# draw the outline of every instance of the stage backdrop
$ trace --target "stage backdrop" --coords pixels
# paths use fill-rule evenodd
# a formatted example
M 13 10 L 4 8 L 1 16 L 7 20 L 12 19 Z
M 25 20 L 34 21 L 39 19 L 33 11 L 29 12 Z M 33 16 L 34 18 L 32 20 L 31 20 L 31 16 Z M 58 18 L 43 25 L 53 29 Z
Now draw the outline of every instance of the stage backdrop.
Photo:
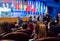
M 36 1 L 26 1 L 14 0 L 0 0 L 0 17 L 22 17 L 26 18 L 24 17 L 35 16 L 33 15 L 37 16 L 41 14 L 44 14 L 45 15 L 47 10 L 47 6 L 42 2 Z

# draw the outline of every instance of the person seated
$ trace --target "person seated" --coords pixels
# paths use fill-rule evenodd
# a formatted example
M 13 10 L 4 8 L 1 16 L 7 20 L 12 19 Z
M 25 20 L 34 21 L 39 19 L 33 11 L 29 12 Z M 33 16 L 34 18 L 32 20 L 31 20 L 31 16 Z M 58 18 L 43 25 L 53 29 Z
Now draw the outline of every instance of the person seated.
M 19 27 L 21 27 L 23 22 L 21 18 L 19 17 L 18 16 L 18 21 Z
M 10 23 L 11 27 L 11 29 L 13 32 L 17 30 L 16 26 L 15 28 L 15 23 Z
M 27 30 L 29 31 L 27 33 L 30 37 L 32 33 L 33 33 L 34 29 L 34 27 L 33 22 L 29 22 Z
M 57 36 L 60 32 L 60 22 L 56 25 L 54 25 L 50 27 L 50 31 L 54 32 L 56 35 Z
M 47 25 L 50 21 L 50 15 L 48 14 L 47 13 L 45 17 L 43 17 L 43 20 Z
M 15 26 L 15 28 L 18 28 L 19 26 L 20 25 L 16 22 L 14 22 Z
M 35 15 L 34 18 L 31 20 L 35 23 L 37 23 L 37 20 Z
M 24 22 L 22 25 L 22 29 L 25 30 L 27 30 L 28 25 L 27 22 Z
M 44 22 L 38 22 L 35 28 L 36 37 L 39 38 L 45 37 L 46 35 L 46 26 Z
M 24 22 L 22 26 L 23 29 L 27 29 L 28 26 L 26 22 Z
M 28 22 L 32 22 L 32 16 L 30 16 L 28 20 Z
M 11 28 L 12 28 L 10 24 L 7 22 L 3 22 L 5 23 L 2 23 L 1 27 L 4 29 L 5 33 L 8 33 L 12 31 Z

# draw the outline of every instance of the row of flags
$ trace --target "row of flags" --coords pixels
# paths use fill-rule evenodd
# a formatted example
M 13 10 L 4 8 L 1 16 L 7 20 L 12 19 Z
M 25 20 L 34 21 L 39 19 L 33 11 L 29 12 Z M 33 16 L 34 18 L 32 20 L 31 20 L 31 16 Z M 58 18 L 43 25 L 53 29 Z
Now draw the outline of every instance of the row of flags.
M 22 0 L 19 0 L 19 1 L 18 0 L 2 0 L 2 4 L 3 5 L 2 8 L 5 8 L 6 9 L 6 8 L 9 9 L 9 12 L 8 13 L 4 12 L 0 14 L 3 14 L 4 16 L 8 16 L 11 15 L 12 17 L 18 17 L 18 16 L 26 17 L 26 16 L 32 16 L 32 15 L 36 15 L 36 16 L 40 14 L 42 14 L 48 11 L 47 8 L 43 2 L 38 2 L 38 1 L 22 1 Z M 3 10 L 4 10 L 4 9 Z M 7 10 L 8 11 L 8 10 Z M 15 12 L 16 11 L 16 12 Z M 4 14 L 3 13 L 4 13 Z M 10 13 L 11 13 L 11 14 Z
M 46 12 L 46 7 L 44 3 L 43 2 L 33 1 L 24 1 L 18 0 L 20 1 L 16 0 L 2 0 L 2 3 L 12 3 L 10 4 L 11 5 L 5 4 L 9 7 L 14 9 L 11 9 L 15 11 L 16 10 L 20 11 L 33 12 Z M 3 6 L 4 6 L 4 5 L 3 4 Z M 11 7 L 11 6 L 12 6 L 13 7 Z
M 24 2 L 26 1 L 20 1 L 18 2 L 14 1 L 13 4 L 16 10 L 24 11 L 29 12 L 29 11 L 36 12 L 40 12 L 44 10 L 45 12 L 45 8 L 46 8 L 44 4 L 42 2 L 38 2 L 28 1 Z

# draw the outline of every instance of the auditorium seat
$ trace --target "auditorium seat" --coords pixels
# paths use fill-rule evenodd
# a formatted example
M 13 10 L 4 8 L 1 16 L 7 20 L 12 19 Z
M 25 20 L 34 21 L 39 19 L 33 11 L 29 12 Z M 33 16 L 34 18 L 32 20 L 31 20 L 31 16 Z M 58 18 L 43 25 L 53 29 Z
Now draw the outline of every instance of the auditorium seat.
M 34 41 L 60 41 L 60 37 L 44 37 L 46 38 L 41 38 Z
M 48 31 L 47 36 L 50 37 L 56 37 L 57 36 L 54 32 L 50 31 Z
M 28 41 L 29 38 L 27 34 L 22 32 L 11 32 L 13 33 L 9 33 L 5 35 L 4 35 L 2 39 L 9 39 L 21 41 Z
M 16 41 L 14 40 L 0 40 L 1 41 Z

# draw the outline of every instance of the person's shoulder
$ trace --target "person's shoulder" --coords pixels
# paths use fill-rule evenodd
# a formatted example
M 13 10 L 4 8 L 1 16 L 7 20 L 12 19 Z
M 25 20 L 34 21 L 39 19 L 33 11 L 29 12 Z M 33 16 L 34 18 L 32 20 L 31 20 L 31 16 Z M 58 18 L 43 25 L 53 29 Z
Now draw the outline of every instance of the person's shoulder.
M 55 25 L 58 26 L 60 27 L 60 24 Z
M 46 18 L 46 16 L 42 17 L 45 18 Z
M 39 17 L 40 16 L 36 17 L 39 18 Z
M 53 25 L 49 27 L 54 28 L 57 27 L 55 26 L 57 25 Z

